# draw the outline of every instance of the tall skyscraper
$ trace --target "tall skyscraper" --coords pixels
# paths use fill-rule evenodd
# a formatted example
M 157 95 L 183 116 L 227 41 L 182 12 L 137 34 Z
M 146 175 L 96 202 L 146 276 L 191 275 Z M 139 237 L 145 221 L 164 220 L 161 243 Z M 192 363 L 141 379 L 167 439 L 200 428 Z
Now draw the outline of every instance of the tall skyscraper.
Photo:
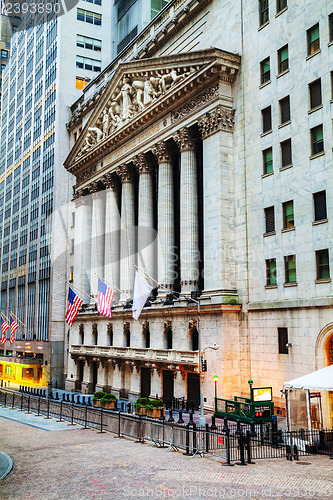
M 17 372 L 17 379 L 37 381 L 50 379 L 58 384 L 62 384 L 64 341 L 64 314 L 66 298 L 65 274 L 62 268 L 66 247 L 58 247 L 62 242 L 57 241 L 57 257 L 53 267 L 52 260 L 55 251 L 56 223 L 50 226 L 47 221 L 52 212 L 62 207 L 63 221 L 66 225 L 66 204 L 71 194 L 71 182 L 62 165 L 68 152 L 69 142 L 65 125 L 70 117 L 70 105 L 79 95 L 85 85 L 104 68 L 111 56 L 111 9 L 109 2 L 97 0 L 90 2 L 81 0 L 78 5 L 64 15 L 34 26 L 34 18 L 23 19 L 29 29 L 17 31 L 13 36 L 11 57 L 3 73 L 0 170 L 1 292 L 1 311 L 8 317 L 11 310 L 27 327 L 16 331 L 17 341 L 10 346 L 8 341 L 0 353 L 26 356 L 36 356 L 41 360 L 34 370 L 23 376 L 19 364 L 12 363 L 12 370 Z

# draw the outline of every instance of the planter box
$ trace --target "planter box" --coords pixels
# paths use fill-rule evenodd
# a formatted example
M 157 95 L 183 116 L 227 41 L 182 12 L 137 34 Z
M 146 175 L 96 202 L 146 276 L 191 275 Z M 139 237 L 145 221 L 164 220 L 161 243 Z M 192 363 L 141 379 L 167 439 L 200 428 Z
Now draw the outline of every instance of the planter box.
M 142 406 L 138 408 L 135 408 L 135 413 L 136 415 L 145 416 L 147 415 L 147 409 L 143 406 Z
M 147 409 L 147 416 L 151 418 L 159 418 L 161 415 L 161 408 L 155 408 L 153 409 Z M 164 415 L 164 412 L 163 413 Z
M 108 402 L 104 402 L 102 405 L 103 408 L 108 410 L 112 410 L 115 409 L 116 405 L 116 402 L 115 401 L 112 401 Z
M 101 402 L 100 400 L 97 400 L 93 401 L 93 406 L 96 408 L 100 408 L 102 407 Z

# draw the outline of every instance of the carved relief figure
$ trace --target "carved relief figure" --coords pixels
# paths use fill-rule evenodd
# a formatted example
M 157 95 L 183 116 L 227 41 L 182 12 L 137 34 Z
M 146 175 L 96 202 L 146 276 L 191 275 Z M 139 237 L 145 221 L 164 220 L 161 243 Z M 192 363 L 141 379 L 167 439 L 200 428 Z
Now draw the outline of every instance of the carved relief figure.
M 133 90 L 130 84 L 130 79 L 124 75 L 123 80 L 123 85 L 120 92 L 116 98 L 115 99 L 116 102 L 122 101 L 122 117 L 120 117 L 124 120 L 128 120 L 132 115 L 132 101 L 131 97 Z

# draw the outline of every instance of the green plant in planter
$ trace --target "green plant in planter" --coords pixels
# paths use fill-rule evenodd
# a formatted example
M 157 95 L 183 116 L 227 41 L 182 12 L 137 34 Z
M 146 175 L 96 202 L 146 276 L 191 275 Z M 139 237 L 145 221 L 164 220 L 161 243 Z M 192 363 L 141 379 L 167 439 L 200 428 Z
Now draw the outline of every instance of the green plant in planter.
M 101 399 L 101 403 L 115 402 L 117 401 L 117 397 L 113 394 L 104 393 L 103 397 Z
M 156 399 L 152 399 L 154 400 L 150 400 L 149 404 L 152 405 L 153 408 L 160 408 L 164 406 L 164 405 L 163 401 Z
M 138 398 L 138 399 L 135 404 L 135 408 L 139 408 L 143 406 L 145 406 L 150 403 L 150 402 L 149 398 L 145 397 L 141 397 L 143 398 Z
M 153 404 L 146 404 L 145 406 L 147 410 L 153 410 L 155 408 Z
M 104 397 L 103 396 L 107 394 L 108 393 L 106 393 L 102 391 L 97 391 L 99 392 L 95 392 L 93 397 L 92 400 L 95 401 L 100 400 Z

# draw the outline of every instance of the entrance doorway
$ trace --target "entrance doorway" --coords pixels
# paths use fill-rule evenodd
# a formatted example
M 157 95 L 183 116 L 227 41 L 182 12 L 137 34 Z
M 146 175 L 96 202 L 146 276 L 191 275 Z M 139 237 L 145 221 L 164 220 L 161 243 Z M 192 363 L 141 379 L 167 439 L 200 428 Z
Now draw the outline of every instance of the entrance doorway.
M 149 398 L 151 391 L 151 370 L 148 368 L 141 368 L 141 391 L 140 393 L 141 397 L 145 397 Z
M 163 375 L 162 373 L 163 379 L 163 401 L 165 402 L 173 399 L 174 395 L 174 376 L 172 371 L 163 370 Z
M 192 373 L 188 373 L 187 376 L 187 399 L 194 402 L 194 408 L 198 408 L 200 404 L 200 378 L 199 374 Z

